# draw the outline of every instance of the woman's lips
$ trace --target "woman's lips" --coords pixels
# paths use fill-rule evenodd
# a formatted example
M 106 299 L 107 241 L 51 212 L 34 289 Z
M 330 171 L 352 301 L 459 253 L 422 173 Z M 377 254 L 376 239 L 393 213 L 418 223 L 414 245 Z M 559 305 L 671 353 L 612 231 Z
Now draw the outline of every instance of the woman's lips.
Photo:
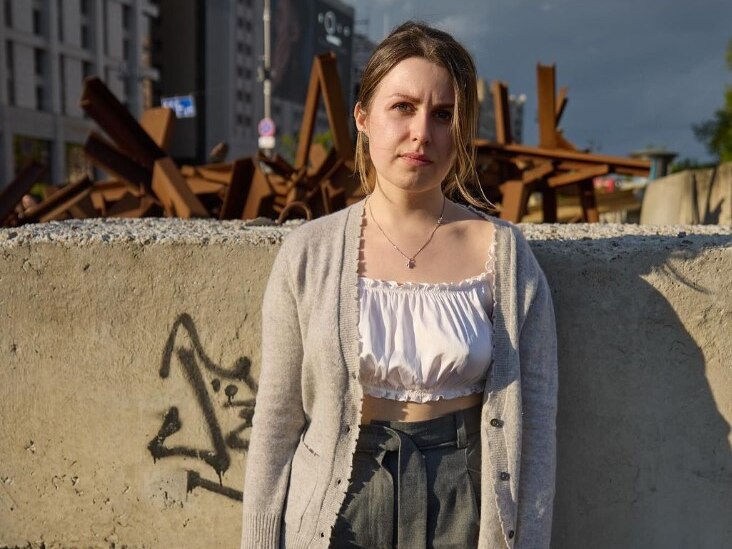
M 431 164 L 432 162 L 426 155 L 418 153 L 405 153 L 401 155 L 401 158 L 411 165 L 418 166 L 423 166 Z

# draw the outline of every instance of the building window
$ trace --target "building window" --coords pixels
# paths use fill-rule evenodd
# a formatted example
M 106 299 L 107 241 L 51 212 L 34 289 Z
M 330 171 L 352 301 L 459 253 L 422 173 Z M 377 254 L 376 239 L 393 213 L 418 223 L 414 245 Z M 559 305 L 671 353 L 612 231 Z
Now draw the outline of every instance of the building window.
M 132 56 L 131 45 L 131 41 L 127 38 L 125 37 L 122 42 L 122 55 L 124 60 L 128 61 L 130 60 Z
M 34 6 L 32 14 L 33 33 L 37 35 L 43 35 L 43 17 L 40 8 Z
M 90 31 L 89 27 L 86 23 L 82 23 L 81 28 L 81 47 L 84 49 L 91 49 Z
M 14 44 L 10 41 L 6 41 L 6 54 L 7 84 L 7 100 L 9 105 L 14 105 L 15 103 L 14 69 Z
M 43 85 L 37 85 L 35 90 L 36 94 L 36 109 L 43 111 L 47 110 L 45 91 Z
M 60 101 L 60 105 L 61 113 L 66 114 L 67 110 L 66 105 L 66 81 L 65 58 L 60 54 L 58 68 L 59 66 L 59 81 Z
M 27 164 L 32 161 L 35 161 L 48 166 L 50 165 L 51 151 L 51 142 L 36 138 L 19 135 L 13 135 L 13 147 L 14 163 L 16 174 Z
M 80 13 L 83 15 L 88 16 L 90 12 L 89 7 L 89 0 L 80 0 Z
M 87 158 L 82 144 L 66 143 L 65 149 L 66 163 L 65 161 L 66 171 L 66 181 L 78 181 L 86 176 L 93 177 L 93 166 Z
M 5 26 L 10 29 L 13 25 L 12 2 L 12 0 L 4 0 L 4 14 Z
M 93 68 L 93 66 L 91 62 L 87 61 L 83 61 L 82 64 L 82 75 L 84 79 L 88 78 L 88 77 L 92 76 Z
M 58 36 L 58 42 L 64 42 L 64 15 L 63 17 L 64 11 L 64 4 L 63 0 L 58 0 L 58 15 L 57 20 L 58 26 L 57 30 Z
M 129 31 L 131 28 L 132 16 L 132 12 L 131 8 L 127 5 L 122 5 L 122 26 L 124 30 Z
M 43 76 L 45 71 L 45 52 L 41 49 L 36 48 L 34 51 L 34 72 L 36 76 Z

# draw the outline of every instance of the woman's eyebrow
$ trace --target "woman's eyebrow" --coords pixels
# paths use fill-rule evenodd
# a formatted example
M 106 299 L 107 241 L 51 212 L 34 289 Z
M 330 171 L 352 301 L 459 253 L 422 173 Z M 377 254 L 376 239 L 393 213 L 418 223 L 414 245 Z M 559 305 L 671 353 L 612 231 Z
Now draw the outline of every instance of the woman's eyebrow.
M 404 100 L 415 103 L 421 103 L 420 99 L 410 95 L 403 93 L 397 92 L 388 97 L 391 99 L 395 98 Z M 438 103 L 433 106 L 436 108 L 454 108 L 454 102 L 448 102 Z

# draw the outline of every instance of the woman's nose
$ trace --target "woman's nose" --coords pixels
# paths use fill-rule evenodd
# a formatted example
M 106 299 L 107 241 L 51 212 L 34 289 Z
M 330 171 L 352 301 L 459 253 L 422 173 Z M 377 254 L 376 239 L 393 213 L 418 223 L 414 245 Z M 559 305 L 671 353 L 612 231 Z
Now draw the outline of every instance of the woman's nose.
M 427 144 L 431 141 L 431 122 L 429 118 L 426 114 L 418 113 L 412 118 L 412 140 L 420 143 Z

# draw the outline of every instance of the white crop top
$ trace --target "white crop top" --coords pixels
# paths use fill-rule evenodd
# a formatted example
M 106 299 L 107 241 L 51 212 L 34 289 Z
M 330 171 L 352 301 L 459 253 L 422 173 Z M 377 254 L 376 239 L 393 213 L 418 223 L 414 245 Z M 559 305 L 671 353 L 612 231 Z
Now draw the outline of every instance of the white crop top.
M 483 391 L 488 370 L 492 360 L 493 332 L 491 319 L 493 308 L 493 260 L 486 263 L 486 273 L 455 283 L 400 283 L 359 277 L 360 380 L 364 391 L 368 395 L 402 401 L 425 402 L 459 397 Z

